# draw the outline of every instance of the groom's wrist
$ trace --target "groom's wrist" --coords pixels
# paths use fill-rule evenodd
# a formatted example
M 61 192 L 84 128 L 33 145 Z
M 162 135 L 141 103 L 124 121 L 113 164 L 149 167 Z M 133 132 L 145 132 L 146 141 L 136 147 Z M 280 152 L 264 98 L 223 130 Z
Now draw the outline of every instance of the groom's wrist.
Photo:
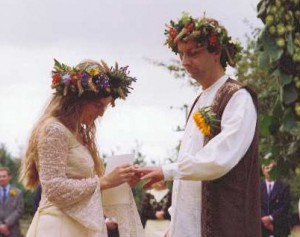
M 162 168 L 163 173 L 164 177 L 164 180 L 169 181 L 173 180 L 176 173 L 176 170 L 178 170 L 178 165 L 177 163 L 173 163 L 171 164 L 163 165 Z

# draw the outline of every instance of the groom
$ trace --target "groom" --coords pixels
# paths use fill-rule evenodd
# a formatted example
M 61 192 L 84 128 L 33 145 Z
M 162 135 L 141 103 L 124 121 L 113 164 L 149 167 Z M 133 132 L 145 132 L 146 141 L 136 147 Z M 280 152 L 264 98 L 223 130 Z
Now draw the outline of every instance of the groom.
M 227 76 L 225 72 L 227 64 L 234 67 L 241 49 L 237 42 L 232 41 L 225 28 L 212 18 L 205 18 L 196 19 L 185 13 L 178 21 L 171 21 L 165 32 L 167 38 L 166 43 L 175 54 L 179 54 L 182 65 L 186 70 L 200 85 L 201 95 L 194 101 L 187 123 L 178 156 L 177 162 L 157 168 L 139 168 L 143 179 L 148 179 L 145 188 L 160 180 L 174 180 L 171 213 L 171 223 L 168 236 L 173 237 L 261 237 L 260 220 L 259 165 L 258 156 L 257 105 L 256 95 L 253 91 Z

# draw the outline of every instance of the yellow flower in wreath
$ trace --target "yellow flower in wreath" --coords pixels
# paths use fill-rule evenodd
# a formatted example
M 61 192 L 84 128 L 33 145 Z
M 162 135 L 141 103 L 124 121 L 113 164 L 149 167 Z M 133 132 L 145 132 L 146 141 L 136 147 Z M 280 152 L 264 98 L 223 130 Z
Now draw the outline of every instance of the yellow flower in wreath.
M 9 192 L 10 197 L 11 196 L 15 196 L 17 193 L 18 192 L 14 189 L 10 189 Z

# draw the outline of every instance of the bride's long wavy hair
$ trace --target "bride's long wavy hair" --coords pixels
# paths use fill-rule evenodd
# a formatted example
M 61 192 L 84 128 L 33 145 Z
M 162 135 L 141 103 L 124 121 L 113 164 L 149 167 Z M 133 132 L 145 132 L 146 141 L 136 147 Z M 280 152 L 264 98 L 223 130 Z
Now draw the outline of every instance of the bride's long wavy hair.
M 22 160 L 21 164 L 20 179 L 23 184 L 26 188 L 33 189 L 39 184 L 39 177 L 37 165 L 38 165 L 38 152 L 37 147 L 40 130 L 46 120 L 53 117 L 60 121 L 65 126 L 76 136 L 80 132 L 85 138 L 87 144 L 86 144 L 93 158 L 95 167 L 95 172 L 99 177 L 103 175 L 104 171 L 104 166 L 103 161 L 100 157 L 96 144 L 96 140 L 95 136 L 96 130 L 95 122 L 88 126 L 82 126 L 80 123 L 80 119 L 83 112 L 83 108 L 84 104 L 98 100 L 102 97 L 107 97 L 107 95 L 102 96 L 91 92 L 86 92 L 79 97 L 77 96 L 72 96 L 54 95 L 50 101 L 43 114 L 34 127 L 29 139 L 29 141 L 25 156 Z M 86 60 L 77 65 L 77 67 L 84 67 L 88 65 L 99 65 L 96 61 Z

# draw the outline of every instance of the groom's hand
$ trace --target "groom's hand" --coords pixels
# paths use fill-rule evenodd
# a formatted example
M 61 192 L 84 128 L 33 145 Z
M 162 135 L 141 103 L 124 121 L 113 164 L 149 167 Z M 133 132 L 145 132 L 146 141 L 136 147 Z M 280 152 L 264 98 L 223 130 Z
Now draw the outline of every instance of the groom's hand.
M 159 181 L 164 180 L 164 177 L 162 169 L 157 167 L 148 167 L 144 168 L 139 168 L 138 171 L 140 172 L 141 176 L 141 180 L 148 180 L 143 186 L 144 189 L 147 189 L 151 187 L 152 185 L 153 184 Z
M 132 188 L 137 185 L 140 181 L 141 179 L 140 180 L 140 175 L 137 173 L 132 177 L 131 178 L 128 182 L 127 180 L 128 185 Z

